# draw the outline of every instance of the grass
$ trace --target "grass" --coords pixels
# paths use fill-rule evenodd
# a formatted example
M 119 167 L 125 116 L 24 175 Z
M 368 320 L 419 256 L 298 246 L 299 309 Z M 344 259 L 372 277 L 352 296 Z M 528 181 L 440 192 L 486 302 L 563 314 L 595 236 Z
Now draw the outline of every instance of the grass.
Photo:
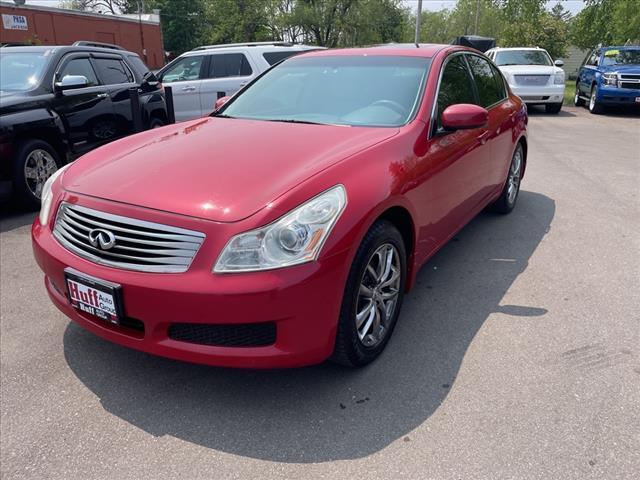
M 575 92 L 576 83 L 575 80 L 567 80 L 566 83 L 565 91 L 564 96 L 564 105 L 573 105 L 573 103 Z

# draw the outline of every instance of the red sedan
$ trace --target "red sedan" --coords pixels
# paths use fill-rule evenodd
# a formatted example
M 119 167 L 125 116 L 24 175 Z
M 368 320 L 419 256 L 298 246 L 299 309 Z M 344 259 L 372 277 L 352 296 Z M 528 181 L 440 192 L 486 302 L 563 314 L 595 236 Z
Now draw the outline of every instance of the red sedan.
M 52 176 L 43 191 L 43 207 L 32 228 L 35 257 L 44 272 L 47 291 L 56 306 L 79 325 L 110 341 L 157 355 L 213 365 L 254 368 L 290 367 L 319 363 L 328 358 L 354 367 L 369 363 L 383 351 L 398 319 L 404 294 L 411 288 L 419 268 L 477 213 L 488 206 L 503 214 L 513 210 L 526 164 L 526 107 L 510 90 L 499 70 L 483 54 L 461 47 L 434 45 L 318 51 L 290 58 L 263 74 L 209 117 L 138 134 L 95 150 Z

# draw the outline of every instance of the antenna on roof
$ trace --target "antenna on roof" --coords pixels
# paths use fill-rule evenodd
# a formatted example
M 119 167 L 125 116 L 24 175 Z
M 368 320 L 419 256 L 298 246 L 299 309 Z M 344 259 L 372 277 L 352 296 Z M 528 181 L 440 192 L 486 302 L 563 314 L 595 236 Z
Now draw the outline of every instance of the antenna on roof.
M 422 0 L 418 0 L 417 13 L 416 17 L 415 38 L 415 44 L 416 48 L 419 48 L 420 36 L 421 20 L 422 4 Z

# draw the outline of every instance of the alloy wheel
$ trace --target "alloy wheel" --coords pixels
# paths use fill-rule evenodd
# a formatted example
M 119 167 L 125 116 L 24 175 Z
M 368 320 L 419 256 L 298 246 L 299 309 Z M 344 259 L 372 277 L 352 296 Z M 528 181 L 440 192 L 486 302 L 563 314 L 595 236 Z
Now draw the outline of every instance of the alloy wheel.
M 356 313 L 355 320 L 358 337 L 365 347 L 374 347 L 382 342 L 390 328 L 400 291 L 401 275 L 401 268 L 399 252 L 391 243 L 385 243 L 374 252 L 369 261 L 361 279 L 356 307 Z
M 508 177 L 507 194 L 507 200 L 510 205 L 514 203 L 519 189 L 522 161 L 522 151 L 519 147 L 515 153 L 511 164 Z
M 48 179 L 58 168 L 56 162 L 51 154 L 45 150 L 41 149 L 35 149 L 28 154 L 24 167 L 24 176 L 26 184 L 29 190 L 37 199 L 41 198 L 44 185 Z

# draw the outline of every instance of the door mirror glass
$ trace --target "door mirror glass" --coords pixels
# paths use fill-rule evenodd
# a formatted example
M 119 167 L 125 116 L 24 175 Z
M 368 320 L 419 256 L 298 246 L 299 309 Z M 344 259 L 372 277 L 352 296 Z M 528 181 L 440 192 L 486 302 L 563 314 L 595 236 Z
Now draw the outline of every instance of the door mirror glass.
M 558 67 L 563 67 L 564 65 L 564 64 L 563 60 L 557 59 L 556 61 L 555 59 L 554 65 Z
M 441 116 L 441 124 L 443 129 L 450 131 L 457 130 L 478 128 L 486 125 L 488 121 L 488 112 L 485 108 L 472 104 L 456 104 L 448 107 L 444 110 Z
M 60 91 L 82 88 L 87 87 L 89 83 L 88 79 L 82 75 L 65 75 L 61 81 L 55 83 L 56 89 Z
M 148 72 L 144 74 L 142 81 L 142 86 L 146 86 L 153 87 L 157 86 L 159 84 L 159 80 L 153 72 L 149 71 Z
M 231 97 L 229 96 L 224 96 L 218 99 L 217 99 L 214 105 L 214 112 L 217 111 L 228 102 Z

